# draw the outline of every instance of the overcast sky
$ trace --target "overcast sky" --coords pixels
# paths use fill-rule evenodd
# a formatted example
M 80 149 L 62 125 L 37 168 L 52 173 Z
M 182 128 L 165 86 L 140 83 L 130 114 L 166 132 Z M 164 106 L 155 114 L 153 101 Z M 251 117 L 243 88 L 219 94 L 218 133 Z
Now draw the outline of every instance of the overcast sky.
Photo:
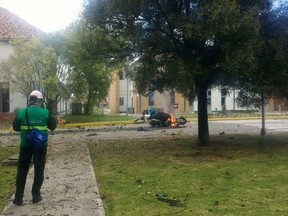
M 11 12 L 17 15 L 29 23 L 38 28 L 46 32 L 52 32 L 63 29 L 69 25 L 73 21 L 77 18 L 79 14 L 82 10 L 82 4 L 83 0 L 0 0 L 0 7 L 6 8 Z
M 75 20 L 81 11 L 82 7 L 83 0 L 0 0 L 0 7 L 3 7 L 7 9 L 11 12 L 21 17 L 22 19 L 46 32 L 51 32 L 63 29 L 67 26 L 74 20 Z M 278 0 L 279 2 L 284 3 L 288 3 L 288 0 Z

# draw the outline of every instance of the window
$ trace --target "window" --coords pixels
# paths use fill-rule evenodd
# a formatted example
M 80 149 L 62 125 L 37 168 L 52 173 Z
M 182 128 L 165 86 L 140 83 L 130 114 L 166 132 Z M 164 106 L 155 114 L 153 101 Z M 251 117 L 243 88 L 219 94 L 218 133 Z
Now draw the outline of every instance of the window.
M 207 106 L 211 106 L 211 90 L 208 90 L 207 93 Z
M 224 96 L 223 98 L 221 95 L 221 106 L 224 106 L 226 103 L 226 97 Z
M 189 106 L 193 106 L 194 99 L 193 101 L 192 97 L 190 100 L 189 98 Z
M 211 97 L 211 90 L 208 90 L 207 92 L 207 96 L 210 97 Z
M 120 106 L 124 106 L 124 97 L 120 97 L 119 100 L 119 104 Z
M 119 78 L 120 80 L 124 80 L 125 76 L 124 78 L 124 73 L 125 72 L 121 71 L 119 73 Z
M 0 112 L 9 112 L 10 108 L 9 97 L 10 99 L 9 94 L 9 83 L 7 82 L 0 82 L 0 102 L 2 105 L 2 106 L 0 105 Z
M 172 105 L 172 107 L 175 103 L 175 91 L 171 91 L 170 94 L 170 105 Z
M 148 102 L 149 107 L 150 106 L 154 106 L 154 93 L 150 94 L 152 95 L 149 95 Z
M 193 96 L 189 96 L 189 106 L 192 107 L 195 100 L 195 97 Z
M 227 91 L 225 90 L 221 90 L 221 106 L 227 105 L 226 104 L 226 97 Z

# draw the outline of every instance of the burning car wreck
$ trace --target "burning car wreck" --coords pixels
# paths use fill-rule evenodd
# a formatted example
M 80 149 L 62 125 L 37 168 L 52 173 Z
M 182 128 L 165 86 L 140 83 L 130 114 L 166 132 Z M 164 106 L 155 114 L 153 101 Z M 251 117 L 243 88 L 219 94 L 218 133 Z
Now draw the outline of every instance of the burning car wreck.
M 187 123 L 187 119 L 184 117 L 183 116 L 179 117 L 174 117 L 176 116 L 172 113 L 169 114 L 164 112 L 158 111 L 154 109 L 149 109 L 151 110 L 144 110 L 142 113 L 142 114 L 141 118 L 137 117 L 134 121 L 134 123 L 144 122 L 148 121 L 149 124 L 153 127 L 171 127 L 176 128 L 181 126 Z

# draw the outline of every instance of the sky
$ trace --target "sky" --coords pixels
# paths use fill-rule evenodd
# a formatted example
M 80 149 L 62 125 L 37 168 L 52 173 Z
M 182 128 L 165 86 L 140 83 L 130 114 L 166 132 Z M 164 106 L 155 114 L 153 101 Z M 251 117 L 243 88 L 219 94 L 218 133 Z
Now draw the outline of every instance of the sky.
M 2 7 L 17 15 L 26 21 L 30 24 L 48 33 L 64 29 L 66 27 L 72 22 L 76 20 L 82 9 L 83 0 L 0 0 L 0 7 Z
M 0 0 L 0 7 L 6 8 L 11 12 L 17 15 L 31 24 L 47 33 L 56 31 L 64 29 L 66 27 L 73 21 L 77 18 L 79 14 L 82 10 L 82 5 L 84 0 Z M 278 0 L 279 2 L 286 3 L 288 2 L 288 0 Z

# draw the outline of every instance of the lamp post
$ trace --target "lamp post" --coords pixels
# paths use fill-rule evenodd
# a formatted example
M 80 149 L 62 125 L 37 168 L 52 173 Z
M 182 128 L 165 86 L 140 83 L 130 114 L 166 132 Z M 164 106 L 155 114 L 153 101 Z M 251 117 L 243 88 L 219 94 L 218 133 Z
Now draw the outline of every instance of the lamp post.
M 128 94 L 129 94 L 128 91 L 128 87 L 129 81 L 127 76 L 126 78 L 127 82 L 126 83 L 126 116 L 128 116 L 128 101 L 129 103 Z
M 265 124 L 265 105 L 264 96 L 262 92 L 261 94 L 261 110 L 262 122 L 262 126 L 260 134 L 263 135 L 267 134 L 266 133 Z

